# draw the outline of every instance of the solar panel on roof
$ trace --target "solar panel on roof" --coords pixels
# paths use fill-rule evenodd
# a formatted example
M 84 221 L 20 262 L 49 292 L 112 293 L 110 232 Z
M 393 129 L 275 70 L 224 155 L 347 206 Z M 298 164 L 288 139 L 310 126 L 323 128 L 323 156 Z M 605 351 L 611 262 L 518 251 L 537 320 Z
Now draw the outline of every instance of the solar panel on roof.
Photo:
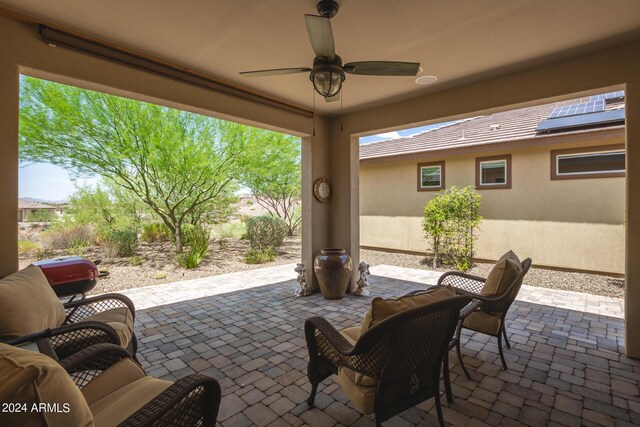
M 605 100 L 598 100 L 596 101 L 592 101 L 564 106 L 558 107 L 554 109 L 548 118 L 551 119 L 560 117 L 564 117 L 583 114 L 594 113 L 604 111 L 605 107 Z
M 596 101 L 603 100 L 608 103 L 617 101 L 622 100 L 625 98 L 625 93 L 622 89 L 621 91 L 610 92 L 608 93 L 591 96 L 589 97 L 589 101 Z
M 625 119 L 625 109 L 605 111 L 592 114 L 585 114 L 542 120 L 535 131 L 540 132 L 551 132 L 560 130 L 577 129 L 581 128 L 584 129 L 596 126 L 606 126 L 620 124 L 624 123 Z

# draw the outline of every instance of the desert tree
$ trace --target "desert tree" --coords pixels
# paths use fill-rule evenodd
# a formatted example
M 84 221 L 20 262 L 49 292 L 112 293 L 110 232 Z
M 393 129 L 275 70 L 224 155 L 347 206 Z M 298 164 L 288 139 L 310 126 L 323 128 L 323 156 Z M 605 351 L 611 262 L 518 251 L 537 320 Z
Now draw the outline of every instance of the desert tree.
M 176 251 L 182 252 L 182 226 L 188 222 L 198 222 L 200 214 L 218 210 L 223 212 L 234 199 L 234 193 L 237 188 L 237 157 L 241 156 L 249 139 L 246 134 L 251 128 L 234 123 L 161 106 L 28 77 L 22 77 L 20 116 L 20 154 L 22 162 L 49 162 L 63 167 L 77 176 L 98 175 L 107 182 L 138 198 L 168 227 L 175 237 Z
M 301 191 L 300 139 L 289 135 L 263 130 L 254 130 L 249 141 L 250 147 L 240 159 L 241 171 L 239 176 L 242 184 L 251 190 L 258 204 L 275 216 L 279 217 L 286 223 L 288 235 L 293 235 L 302 220 L 299 210 Z

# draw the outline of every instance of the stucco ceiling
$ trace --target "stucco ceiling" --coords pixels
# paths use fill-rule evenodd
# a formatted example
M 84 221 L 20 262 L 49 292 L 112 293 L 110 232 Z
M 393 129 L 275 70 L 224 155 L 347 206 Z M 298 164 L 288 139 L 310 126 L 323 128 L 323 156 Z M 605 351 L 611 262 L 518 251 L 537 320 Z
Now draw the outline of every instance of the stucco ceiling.
M 342 94 L 344 110 L 352 110 L 486 78 L 533 65 L 607 46 L 637 36 L 640 29 L 640 0 L 446 0 L 339 0 L 341 9 L 332 21 L 337 52 L 345 62 L 368 60 L 392 60 L 420 62 L 424 70 L 421 75 L 436 75 L 439 81 L 429 86 L 417 86 L 413 77 L 380 77 L 347 75 Z M 312 86 L 306 74 L 266 77 L 249 79 L 239 76 L 239 71 L 312 65 L 313 54 L 307 38 L 303 14 L 315 12 L 315 0 L 117 0 L 103 1 L 69 0 L 0 0 L 0 6 L 57 24 L 66 28 L 165 59 L 310 109 L 313 104 Z M 326 104 L 322 98 L 316 97 L 316 111 L 332 114 L 340 110 L 340 102 Z

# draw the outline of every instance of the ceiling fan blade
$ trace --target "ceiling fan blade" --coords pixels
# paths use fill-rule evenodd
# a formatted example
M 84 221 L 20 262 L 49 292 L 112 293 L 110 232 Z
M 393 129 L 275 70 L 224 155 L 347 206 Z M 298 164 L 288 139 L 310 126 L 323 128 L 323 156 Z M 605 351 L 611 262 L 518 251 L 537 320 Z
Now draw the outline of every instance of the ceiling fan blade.
M 420 64 L 418 63 L 387 61 L 363 61 L 361 62 L 354 62 L 343 65 L 344 72 L 352 74 L 361 75 L 394 76 L 414 76 L 418 74 Z
M 335 44 L 330 19 L 325 17 L 313 15 L 305 14 L 306 25 L 310 42 L 315 54 L 317 58 L 326 58 L 332 62 L 335 58 Z
M 248 71 L 240 72 L 240 75 L 247 77 L 256 77 L 269 76 L 291 74 L 302 73 L 311 71 L 311 68 L 305 67 L 299 67 L 297 68 L 292 68 L 272 69 L 264 70 Z
M 340 100 L 340 93 L 342 92 L 338 92 L 337 94 L 331 97 L 325 97 L 325 101 L 328 103 L 338 101 Z

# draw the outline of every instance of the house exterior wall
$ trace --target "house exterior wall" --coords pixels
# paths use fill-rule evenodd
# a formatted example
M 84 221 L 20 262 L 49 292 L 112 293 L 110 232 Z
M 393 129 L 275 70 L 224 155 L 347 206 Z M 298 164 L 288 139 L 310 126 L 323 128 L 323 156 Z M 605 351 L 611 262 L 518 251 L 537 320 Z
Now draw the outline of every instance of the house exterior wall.
M 624 252 L 625 178 L 607 178 L 551 180 L 550 151 L 555 149 L 600 146 L 624 143 L 623 139 L 594 139 L 574 143 L 558 143 L 543 146 L 520 148 L 504 145 L 497 149 L 457 154 L 441 153 L 397 161 L 371 163 L 361 162 L 360 177 L 360 241 L 363 246 L 424 253 L 428 247 L 421 227 L 424 205 L 436 195 L 435 191 L 416 191 L 417 164 L 423 162 L 445 161 L 445 187 L 475 185 L 475 158 L 510 154 L 512 158 L 512 186 L 506 189 L 478 189 L 482 196 L 481 214 L 484 218 L 479 231 L 475 257 L 494 261 L 511 248 L 522 257 L 531 257 L 537 265 L 624 274 Z

